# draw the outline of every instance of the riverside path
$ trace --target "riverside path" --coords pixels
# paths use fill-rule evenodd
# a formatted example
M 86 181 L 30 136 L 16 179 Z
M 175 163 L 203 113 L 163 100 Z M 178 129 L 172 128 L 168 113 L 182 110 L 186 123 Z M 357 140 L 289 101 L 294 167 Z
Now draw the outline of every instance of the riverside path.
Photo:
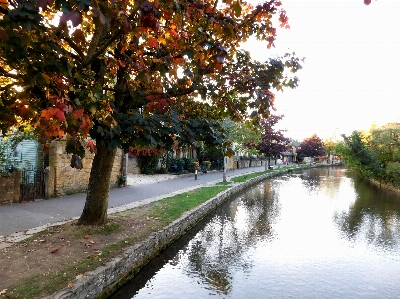
M 0 206 L 0 249 L 6 247 L 10 243 L 19 241 L 34 233 L 42 230 L 46 227 L 55 224 L 61 223 L 79 217 L 83 209 L 86 197 L 86 193 L 81 193 L 53 198 L 46 200 L 39 200 L 30 202 L 4 205 Z M 219 171 L 217 172 L 209 172 L 205 174 L 199 173 L 196 181 L 194 174 L 188 175 L 177 175 L 176 178 L 147 184 L 142 184 L 120 188 L 111 189 L 109 195 L 109 214 L 142 205 L 158 199 L 170 196 L 206 185 L 222 181 L 223 173 Z M 227 171 L 226 176 L 227 180 L 233 177 L 248 173 L 260 172 L 265 170 L 264 166 L 260 166 Z

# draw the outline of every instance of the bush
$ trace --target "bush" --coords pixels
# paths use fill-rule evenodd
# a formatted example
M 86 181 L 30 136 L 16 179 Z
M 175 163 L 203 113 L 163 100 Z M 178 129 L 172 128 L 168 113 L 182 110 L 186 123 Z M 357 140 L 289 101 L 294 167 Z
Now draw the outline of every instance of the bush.
M 139 164 L 141 171 L 142 174 L 153 174 L 156 172 L 159 160 L 159 157 L 157 156 L 139 156 L 138 159 Z
M 195 161 L 195 159 L 191 158 L 183 158 L 184 162 L 184 170 L 188 170 L 187 171 L 192 173 L 195 172 L 195 165 L 193 164 Z
M 126 175 L 125 169 L 123 165 L 121 165 L 120 170 L 120 172 L 117 177 L 117 183 L 118 187 L 122 187 L 126 185 L 127 178 Z
M 205 170 L 210 170 L 211 168 L 211 162 L 209 161 L 203 161 L 202 165 L 207 169 Z

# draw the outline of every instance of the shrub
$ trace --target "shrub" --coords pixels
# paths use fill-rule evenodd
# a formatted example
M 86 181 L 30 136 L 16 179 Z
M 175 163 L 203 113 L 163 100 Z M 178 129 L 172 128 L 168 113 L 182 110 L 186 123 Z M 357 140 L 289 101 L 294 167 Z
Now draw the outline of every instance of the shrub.
M 210 170 L 211 168 L 211 162 L 209 161 L 203 161 L 202 165 L 207 169 L 205 170 Z
M 195 159 L 191 158 L 183 158 L 184 162 L 184 170 L 187 170 L 189 172 L 194 172 L 195 170 L 195 165 L 193 164 L 195 161 Z
M 142 174 L 153 174 L 156 172 L 158 164 L 159 158 L 158 156 L 139 156 L 138 159 L 140 169 Z

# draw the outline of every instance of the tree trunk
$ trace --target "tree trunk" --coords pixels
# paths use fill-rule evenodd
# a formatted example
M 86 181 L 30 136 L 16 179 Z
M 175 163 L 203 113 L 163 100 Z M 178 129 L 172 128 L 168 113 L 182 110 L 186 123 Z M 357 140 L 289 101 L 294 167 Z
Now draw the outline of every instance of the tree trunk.
M 265 163 L 265 170 L 269 170 L 270 164 L 270 157 L 268 157 L 267 161 L 269 161 Z
M 111 173 L 116 152 L 116 149 L 110 149 L 107 147 L 102 139 L 96 139 L 97 153 L 94 158 L 90 175 L 86 200 L 84 209 L 78 221 L 78 225 L 102 225 L 106 223 L 107 219 L 107 213 L 109 193 L 110 181 Z

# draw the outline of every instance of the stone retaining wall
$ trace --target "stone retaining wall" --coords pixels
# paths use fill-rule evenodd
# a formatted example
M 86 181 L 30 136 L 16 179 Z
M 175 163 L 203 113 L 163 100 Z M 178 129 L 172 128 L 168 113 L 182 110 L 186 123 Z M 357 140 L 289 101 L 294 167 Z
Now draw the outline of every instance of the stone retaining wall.
M 49 167 L 54 169 L 54 189 L 48 188 L 54 190 L 54 194 L 48 194 L 48 197 L 77 193 L 86 191 L 88 184 L 92 163 L 95 154 L 90 153 L 89 149 L 85 147 L 85 156 L 83 160 L 83 168 L 80 170 L 70 167 L 71 155 L 66 153 L 65 146 L 66 141 L 52 141 L 49 156 Z M 110 181 L 110 187 L 117 187 L 117 177 L 119 174 L 122 161 L 124 155 L 122 150 L 118 148 L 115 159 Z
M 0 188 L 1 192 L 0 201 L 0 205 L 2 204 L 17 203 L 19 202 L 20 192 L 20 177 L 21 175 L 19 170 L 14 170 L 13 174 L 8 175 L 4 174 L 0 174 Z
M 83 298 L 87 299 L 98 298 L 105 298 L 131 278 L 145 265 L 154 257 L 169 245 L 193 227 L 202 219 L 219 205 L 229 198 L 241 191 L 270 177 L 272 177 L 294 170 L 289 170 L 282 168 L 282 170 L 269 173 L 260 176 L 243 183 L 235 185 L 192 210 L 185 213 L 178 219 L 146 240 L 131 247 L 127 248 L 121 256 L 112 260 L 104 266 L 85 274 L 84 277 L 74 282 L 73 287 L 64 289 L 44 299 L 70 299 Z

